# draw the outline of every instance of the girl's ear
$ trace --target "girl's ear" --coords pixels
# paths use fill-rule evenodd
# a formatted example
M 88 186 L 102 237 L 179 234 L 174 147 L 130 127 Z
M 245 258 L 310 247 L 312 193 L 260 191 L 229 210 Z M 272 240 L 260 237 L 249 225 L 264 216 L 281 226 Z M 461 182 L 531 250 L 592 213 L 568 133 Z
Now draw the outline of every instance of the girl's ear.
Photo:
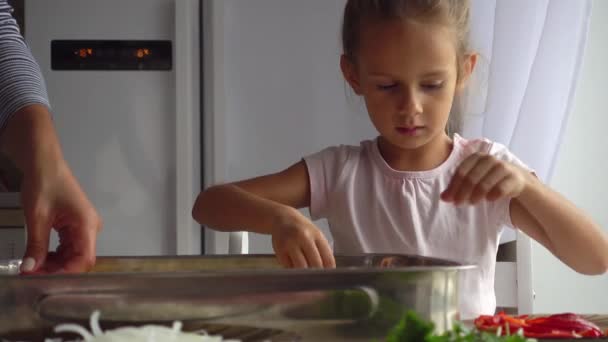
M 473 72 L 477 62 L 478 58 L 478 54 L 473 53 L 465 56 L 461 70 L 461 74 L 457 86 L 457 91 L 462 91 L 465 87 L 469 80 L 471 75 Z
M 344 77 L 349 84 L 353 90 L 357 95 L 361 95 L 361 89 L 360 82 L 355 64 L 346 56 L 342 55 L 340 59 L 340 66 Z

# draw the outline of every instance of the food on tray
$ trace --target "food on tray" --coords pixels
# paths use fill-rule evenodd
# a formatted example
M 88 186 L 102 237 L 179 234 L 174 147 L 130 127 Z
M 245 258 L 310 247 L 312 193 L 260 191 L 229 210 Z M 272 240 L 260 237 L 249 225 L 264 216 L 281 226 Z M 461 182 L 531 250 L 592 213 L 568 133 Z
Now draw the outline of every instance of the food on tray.
M 531 317 L 526 315 L 520 316 L 511 316 L 502 312 L 494 316 L 482 315 L 475 320 L 475 325 L 479 330 L 497 332 L 504 334 L 510 331 L 517 331 L 522 330 L 524 335 L 528 337 L 541 338 L 570 338 L 593 337 L 603 337 L 605 336 L 597 325 L 584 319 L 576 314 L 568 313 L 539 317 Z
M 475 330 L 467 330 L 460 325 L 456 324 L 453 329 L 440 335 L 434 332 L 435 328 L 433 322 L 428 322 L 422 319 L 414 312 L 407 312 L 396 327 L 390 332 L 386 339 L 387 342 L 531 342 L 536 340 L 532 339 L 528 339 L 521 335 L 521 333 L 513 332 L 513 335 L 505 336 L 501 334 L 482 332 Z
M 172 328 L 158 325 L 148 325 L 139 327 L 131 326 L 123 327 L 112 330 L 102 331 L 99 322 L 100 311 L 95 311 L 90 318 L 90 331 L 84 327 L 76 324 L 60 324 L 54 329 L 56 333 L 74 333 L 80 335 L 81 339 L 86 342 L 171 342 L 239 342 L 236 340 L 225 340 L 219 336 L 211 336 L 202 331 L 194 333 L 181 331 L 182 325 L 179 321 L 174 322 Z M 61 340 L 53 339 L 47 339 L 46 342 L 55 342 Z

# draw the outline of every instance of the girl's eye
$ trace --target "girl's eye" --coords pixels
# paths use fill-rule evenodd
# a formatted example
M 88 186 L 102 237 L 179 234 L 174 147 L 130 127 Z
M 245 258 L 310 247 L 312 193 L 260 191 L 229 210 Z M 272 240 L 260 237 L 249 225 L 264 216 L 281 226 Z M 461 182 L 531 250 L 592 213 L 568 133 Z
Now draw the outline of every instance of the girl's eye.
M 426 90 L 437 90 L 442 88 L 444 83 L 443 81 L 441 82 L 437 82 L 425 83 L 421 84 L 421 87 Z
M 397 84 L 395 83 L 391 83 L 393 84 L 384 84 L 378 85 L 378 89 L 383 90 L 389 90 L 393 89 L 397 87 Z

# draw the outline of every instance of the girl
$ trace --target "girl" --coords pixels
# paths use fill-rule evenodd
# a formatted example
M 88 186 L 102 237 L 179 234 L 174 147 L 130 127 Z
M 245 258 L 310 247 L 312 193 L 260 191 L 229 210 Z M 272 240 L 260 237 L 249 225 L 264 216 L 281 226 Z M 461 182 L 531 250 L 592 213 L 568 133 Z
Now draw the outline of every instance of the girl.
M 363 97 L 371 120 L 380 135 L 376 139 L 362 142 L 359 146 L 343 146 L 331 147 L 307 157 L 282 172 L 234 183 L 212 187 L 200 194 L 194 206 L 193 215 L 198 222 L 222 231 L 247 230 L 271 235 L 278 262 L 287 267 L 335 267 L 335 262 L 329 244 L 320 231 L 297 208 L 310 207 L 312 219 L 327 218 L 335 241 L 334 250 L 339 254 L 382 253 L 416 254 L 477 263 L 477 269 L 462 275 L 460 290 L 460 314 L 464 319 L 495 312 L 494 280 L 495 260 L 501 229 L 505 225 L 517 228 L 542 244 L 561 260 L 576 271 L 587 274 L 600 274 L 608 270 L 608 239 L 593 221 L 565 199 L 542 184 L 527 167 L 503 146 L 484 139 L 467 140 L 455 134 L 452 140 L 445 130 L 454 98 L 464 87 L 476 64 L 477 56 L 468 50 L 469 0 L 348 0 L 345 10 L 342 33 L 343 49 L 340 65 L 345 78 L 356 94 Z

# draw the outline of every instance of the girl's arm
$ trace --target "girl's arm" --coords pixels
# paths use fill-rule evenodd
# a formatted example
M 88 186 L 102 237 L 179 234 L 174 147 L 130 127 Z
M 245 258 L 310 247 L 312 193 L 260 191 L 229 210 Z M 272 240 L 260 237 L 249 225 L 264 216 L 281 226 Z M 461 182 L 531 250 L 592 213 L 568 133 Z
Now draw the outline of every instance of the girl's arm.
M 310 194 L 307 170 L 303 160 L 281 172 L 229 184 L 213 186 L 200 193 L 193 208 L 193 218 L 201 224 L 207 225 L 217 230 L 226 232 L 244 230 L 264 234 L 272 234 L 272 228 L 279 222 L 294 214 L 294 208 L 301 208 L 309 206 L 310 200 Z
M 586 274 L 602 274 L 608 271 L 608 239 L 602 229 L 588 216 L 558 193 L 541 183 L 534 175 L 527 173 L 524 189 L 519 196 L 511 201 L 510 210 L 513 224 L 525 233 L 541 243 L 563 262 L 578 272 Z
M 321 232 L 303 215 L 296 209 L 310 206 L 310 187 L 307 169 L 304 162 L 300 161 L 282 172 L 224 185 L 213 186 L 199 194 L 192 212 L 194 219 L 199 223 L 221 231 L 234 231 L 245 230 L 258 233 L 272 235 L 274 249 L 281 264 L 290 267 L 331 267 L 336 265 L 328 243 Z
M 476 204 L 481 200 L 496 200 L 500 198 L 511 198 L 510 205 L 511 222 L 519 229 L 542 244 L 567 265 L 580 273 L 589 274 L 602 274 L 608 271 L 608 238 L 601 228 L 579 209 L 556 192 L 541 183 L 533 174 L 518 166 L 483 153 L 475 153 L 461 163 L 448 187 L 441 196 L 443 200 L 457 204 L 466 203 Z

